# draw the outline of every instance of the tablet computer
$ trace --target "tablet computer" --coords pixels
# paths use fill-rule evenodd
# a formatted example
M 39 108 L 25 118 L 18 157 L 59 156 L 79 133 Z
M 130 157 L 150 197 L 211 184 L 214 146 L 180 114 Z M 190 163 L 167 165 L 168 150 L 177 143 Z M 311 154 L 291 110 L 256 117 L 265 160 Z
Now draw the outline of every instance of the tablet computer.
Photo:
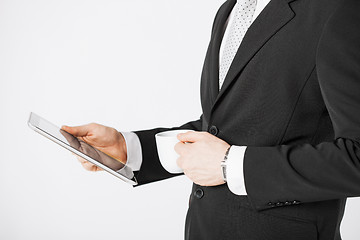
M 132 185 L 137 185 L 137 182 L 133 172 L 128 166 L 95 148 L 83 141 L 77 138 L 48 121 L 34 113 L 30 113 L 30 116 L 28 122 L 29 127 L 40 134 L 79 156 L 99 167 L 122 180 Z

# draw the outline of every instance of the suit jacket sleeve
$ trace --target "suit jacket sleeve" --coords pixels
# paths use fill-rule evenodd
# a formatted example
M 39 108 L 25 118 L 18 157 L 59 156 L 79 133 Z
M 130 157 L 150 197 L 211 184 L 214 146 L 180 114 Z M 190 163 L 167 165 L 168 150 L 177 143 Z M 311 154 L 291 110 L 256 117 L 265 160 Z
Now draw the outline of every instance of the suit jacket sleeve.
M 137 186 L 152 182 L 161 180 L 183 174 L 172 174 L 167 172 L 162 166 L 158 157 L 157 149 L 155 139 L 155 135 L 160 132 L 171 130 L 182 129 L 188 129 L 197 131 L 201 131 L 202 123 L 202 116 L 200 119 L 195 121 L 189 122 L 179 127 L 169 128 L 157 128 L 149 130 L 135 131 L 135 133 L 139 138 L 142 150 L 143 161 L 141 167 L 139 171 L 135 172 L 135 176 L 138 182 Z
M 264 147 L 249 146 L 245 151 L 244 168 L 245 183 L 250 201 L 255 208 L 259 210 L 278 205 L 281 206 L 287 203 L 311 202 L 324 200 L 337 199 L 354 196 L 360 196 L 360 29 L 360 2 L 356 0 L 345 0 L 332 15 L 324 28 L 317 50 L 316 69 L 322 94 L 333 125 L 335 136 L 332 142 L 322 142 L 317 145 L 304 144 L 298 145 L 283 145 Z
M 175 176 L 182 174 L 170 174 L 162 167 L 158 157 L 157 152 L 155 138 L 155 134 L 159 132 L 170 130 L 181 129 L 189 129 L 197 131 L 202 131 L 202 125 L 203 117 L 201 116 L 199 120 L 189 122 L 179 127 L 169 129 L 165 128 L 159 128 L 148 130 L 139 131 L 135 131 L 139 138 L 141 143 L 143 160 L 141 167 L 139 171 L 135 172 L 135 177 L 137 178 L 138 184 L 137 186 L 148 183 L 169 178 Z M 220 13 L 220 9 L 216 14 L 212 28 L 212 35 L 214 34 L 215 24 Z M 226 4 L 224 2 L 223 6 Z

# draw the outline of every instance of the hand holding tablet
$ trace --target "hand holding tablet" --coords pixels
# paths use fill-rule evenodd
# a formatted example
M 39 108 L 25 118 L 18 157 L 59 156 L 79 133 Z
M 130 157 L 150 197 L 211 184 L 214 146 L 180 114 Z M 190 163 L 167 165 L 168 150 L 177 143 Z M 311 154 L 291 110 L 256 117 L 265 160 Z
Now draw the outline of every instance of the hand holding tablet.
M 103 169 L 126 182 L 136 186 L 137 183 L 133 171 L 126 165 L 127 155 L 126 144 L 122 134 L 113 128 L 108 127 L 93 123 L 87 125 L 76 127 L 71 127 L 65 126 L 61 129 L 48 121 L 33 113 L 31 113 L 28 123 L 29 127 L 44 136 L 79 156 L 79 159 L 85 169 L 92 171 L 97 171 Z
M 127 160 L 127 153 L 126 144 L 122 134 L 113 128 L 108 127 L 95 123 L 91 123 L 86 125 L 74 127 L 64 126 L 61 129 L 65 131 L 63 135 L 68 141 L 71 146 L 85 153 L 91 157 L 95 159 L 100 159 L 103 164 L 109 166 L 113 169 L 119 169 L 123 167 Z M 85 169 L 91 171 L 98 171 L 102 169 L 80 157 L 79 156 L 79 160 L 82 164 Z M 106 154 L 99 155 L 99 151 L 100 151 Z M 118 160 L 117 162 L 113 161 L 112 162 L 112 158 Z M 88 148 L 90 144 L 93 148 Z M 77 139 L 83 140 L 79 142 Z M 77 138 L 73 138 L 73 136 Z

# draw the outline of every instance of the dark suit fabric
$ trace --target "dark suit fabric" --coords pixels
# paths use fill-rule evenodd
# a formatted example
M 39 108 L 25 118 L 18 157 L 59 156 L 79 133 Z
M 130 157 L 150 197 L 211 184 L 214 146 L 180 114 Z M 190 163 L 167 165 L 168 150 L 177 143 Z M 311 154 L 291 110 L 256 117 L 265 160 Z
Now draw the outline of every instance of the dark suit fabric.
M 285 239 L 324 240 L 341 239 L 339 229 L 347 197 L 360 196 L 360 4 L 359 0 L 272 0 L 249 28 L 237 53 L 220 92 L 218 92 L 218 72 L 219 50 L 226 20 L 234 5 L 235 0 L 229 0 L 221 6 L 214 21 L 210 43 L 206 56 L 201 79 L 201 100 L 203 112 L 200 120 L 189 123 L 181 127 L 210 132 L 232 145 L 247 146 L 244 159 L 244 169 L 245 183 L 248 196 L 236 196 L 229 191 L 227 186 L 205 187 L 194 185 L 187 217 L 185 233 L 186 239 L 244 239 L 248 240 Z M 143 151 L 143 164 L 137 175 L 140 185 L 174 176 L 163 170 L 157 156 L 154 134 L 167 129 L 155 129 L 136 132 L 140 139 Z

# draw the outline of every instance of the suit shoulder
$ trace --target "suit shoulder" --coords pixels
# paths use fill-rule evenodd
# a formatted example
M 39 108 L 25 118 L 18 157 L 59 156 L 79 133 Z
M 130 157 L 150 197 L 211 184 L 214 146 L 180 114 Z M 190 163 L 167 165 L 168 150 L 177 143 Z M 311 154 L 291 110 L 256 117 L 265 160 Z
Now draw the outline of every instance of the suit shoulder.
M 360 32 L 360 0 L 340 0 L 338 5 L 333 13 L 329 19 L 326 27 L 338 33 L 350 34 L 353 36 L 359 36 Z
M 341 0 L 338 5 L 329 18 L 323 30 L 319 43 L 317 51 L 317 60 L 326 60 L 327 64 L 331 63 L 332 67 L 339 62 L 338 61 L 347 62 L 355 65 L 359 65 L 360 41 L 360 0 Z
M 338 3 L 336 8 L 330 19 L 330 21 L 334 21 L 334 19 L 339 20 L 343 19 L 343 21 L 357 21 L 360 17 L 359 10 L 360 12 L 360 1 L 358 0 L 337 0 Z

